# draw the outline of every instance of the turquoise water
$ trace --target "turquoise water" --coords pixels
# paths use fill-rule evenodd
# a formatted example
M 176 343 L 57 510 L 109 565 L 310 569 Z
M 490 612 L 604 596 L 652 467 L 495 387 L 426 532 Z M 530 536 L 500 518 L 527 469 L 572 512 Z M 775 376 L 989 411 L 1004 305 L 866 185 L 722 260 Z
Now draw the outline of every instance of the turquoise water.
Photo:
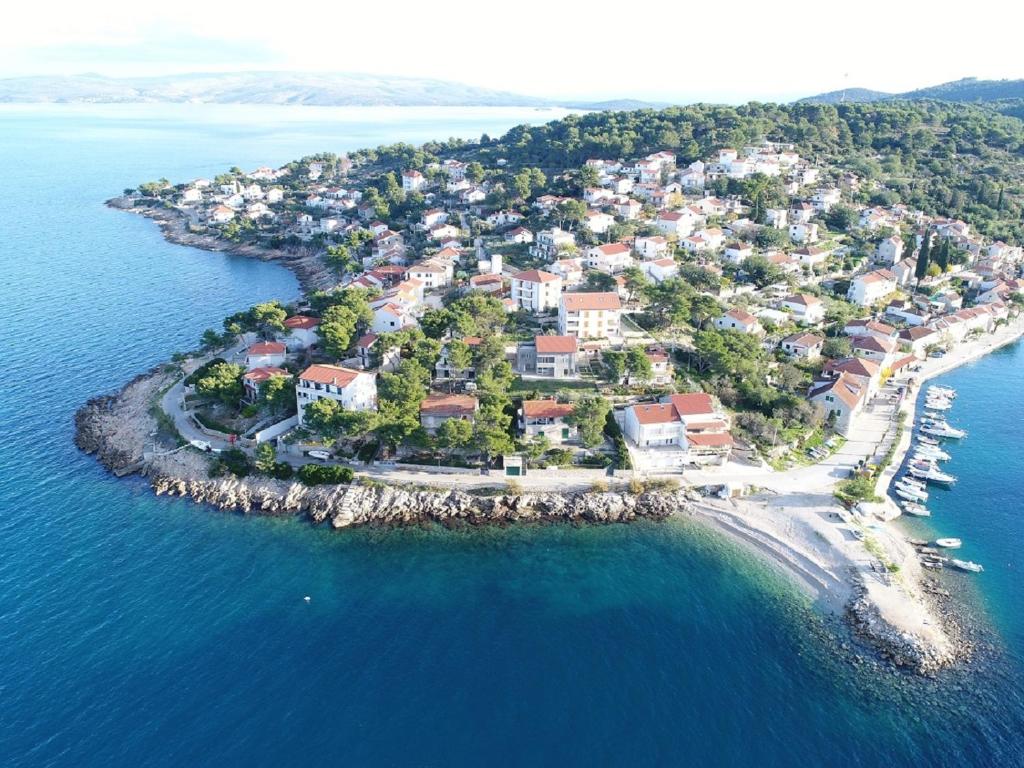
M 991 617 L 991 659 L 984 672 L 949 675 L 927 684 L 856 667 L 836 651 L 830 630 L 779 577 L 702 529 L 685 523 L 441 532 L 428 530 L 331 532 L 288 521 L 242 518 L 151 495 L 143 480 L 113 480 L 71 445 L 71 416 L 79 404 L 188 346 L 225 314 L 259 300 L 296 295 L 296 282 L 279 267 L 165 244 L 152 222 L 104 208 L 101 201 L 122 188 L 161 175 L 179 181 L 227 167 L 280 163 L 301 154 L 391 141 L 478 134 L 553 115 L 529 110 L 350 110 L 132 107 L 0 108 L 0 163 L 6 183 L 0 213 L 0 325 L 8 375 L 0 405 L 0 763 L 19 766 L 252 765 L 852 765 L 1023 765 L 1022 586 L 1016 545 L 1023 527 L 1012 481 L 1024 476 L 1024 457 L 1013 420 L 1024 364 L 1022 348 L 1005 351 L 948 377 L 962 391 L 954 417 L 972 431 L 951 465 L 964 479 L 957 491 L 935 504 L 935 526 L 966 539 L 965 553 L 988 566 L 967 596 Z

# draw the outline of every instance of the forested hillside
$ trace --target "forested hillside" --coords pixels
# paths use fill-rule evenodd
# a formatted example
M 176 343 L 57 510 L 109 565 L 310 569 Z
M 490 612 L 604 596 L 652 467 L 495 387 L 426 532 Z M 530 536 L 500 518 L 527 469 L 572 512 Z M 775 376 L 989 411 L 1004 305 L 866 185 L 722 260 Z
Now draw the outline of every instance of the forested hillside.
M 850 171 L 882 185 L 867 195 L 877 204 L 904 203 L 933 215 L 964 218 L 992 237 L 1022 241 L 1022 200 L 1024 186 L 1024 122 L 982 107 L 925 101 L 827 105 L 811 104 L 778 105 L 753 103 L 738 107 L 700 105 L 654 110 L 577 114 L 538 127 L 517 126 L 498 140 L 485 139 L 478 156 L 484 166 L 491 166 L 504 157 L 510 169 L 536 165 L 547 172 L 580 167 L 589 157 L 630 158 L 665 149 L 676 150 L 681 165 L 707 156 L 712 149 L 725 146 L 742 146 L 769 140 L 793 143 L 799 152 L 820 166 Z

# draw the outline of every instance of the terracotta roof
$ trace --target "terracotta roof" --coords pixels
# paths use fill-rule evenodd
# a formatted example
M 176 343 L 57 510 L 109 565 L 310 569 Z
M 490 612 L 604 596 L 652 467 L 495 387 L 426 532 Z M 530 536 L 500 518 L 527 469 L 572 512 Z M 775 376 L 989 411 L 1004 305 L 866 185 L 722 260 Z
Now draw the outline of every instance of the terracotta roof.
M 284 321 L 284 325 L 288 328 L 293 329 L 304 329 L 308 330 L 319 326 L 321 320 L 308 316 L 297 315 L 288 318 Z
M 475 275 L 470 277 L 469 281 L 471 285 L 483 285 L 493 283 L 501 284 L 503 281 L 501 275 L 495 274 L 481 274 L 479 275 Z
M 559 403 L 552 399 L 544 399 L 542 400 L 524 400 L 522 404 L 524 417 L 529 418 L 564 418 L 572 413 L 574 406 L 570 403 Z
M 290 377 L 291 375 L 287 370 L 274 366 L 266 366 L 253 369 L 244 374 L 243 379 L 247 380 L 254 383 L 260 383 L 268 379 L 273 376 L 281 376 Z
M 478 402 L 476 398 L 470 395 L 440 394 L 432 394 L 420 402 L 420 413 L 432 416 L 455 416 L 472 415 L 476 411 Z
M 880 365 L 876 362 L 872 360 L 859 357 L 850 357 L 828 361 L 823 368 L 823 372 L 839 374 L 846 373 L 856 376 L 871 378 L 880 371 Z
M 902 329 L 898 335 L 900 339 L 913 342 L 935 334 L 934 330 L 930 328 L 921 326 Z
M 687 432 L 686 437 L 688 443 L 700 447 L 727 447 L 733 445 L 733 438 L 728 432 L 720 433 L 691 433 Z
M 872 336 L 855 336 L 852 341 L 854 349 L 863 349 L 880 352 L 888 353 L 892 351 L 896 348 L 895 342 L 887 339 L 882 339 Z
M 577 338 L 568 336 L 540 335 L 535 337 L 535 344 L 537 353 L 542 354 L 567 354 L 576 353 L 578 349 Z
M 892 371 L 897 371 L 907 366 L 918 362 L 917 358 L 913 355 L 907 355 L 894 362 L 890 367 Z
M 669 397 L 670 402 L 680 415 L 693 415 L 710 413 L 714 412 L 713 402 L 710 395 L 706 393 L 696 392 L 695 393 L 675 394 Z
M 602 292 L 604 293 L 575 293 L 563 294 L 562 298 L 565 308 L 569 311 L 594 310 L 621 310 L 621 303 L 619 297 L 616 293 Z
M 853 409 L 865 396 L 866 388 L 853 377 L 846 374 L 841 374 L 834 380 L 811 391 L 809 397 L 813 398 L 827 394 L 832 394 Z
M 378 334 L 370 332 L 358 339 L 356 346 L 363 348 L 368 348 L 379 338 Z
M 258 355 L 281 354 L 285 353 L 286 349 L 286 345 L 279 342 L 273 341 L 271 342 L 259 342 L 252 345 L 247 349 L 247 355 Z
M 562 279 L 558 276 L 538 269 L 534 269 L 515 274 L 512 278 L 522 281 L 536 283 L 545 283 Z
M 339 366 L 320 364 L 310 366 L 299 374 L 299 379 L 316 383 L 333 385 L 344 388 L 360 375 L 359 371 Z
M 748 325 L 757 322 L 757 318 L 753 315 L 741 308 L 734 308 L 726 312 L 726 316 Z
M 810 347 L 823 343 L 825 337 L 810 333 L 802 333 L 798 332 L 784 338 L 781 343 L 786 344 Z
M 821 304 L 821 300 L 813 295 L 805 294 L 794 294 L 783 299 L 787 303 L 807 306 L 811 306 Z
M 630 251 L 629 247 L 622 243 L 613 243 L 600 246 L 597 246 L 597 250 L 601 252 L 603 255 L 610 256 L 627 253 Z
M 679 416 L 675 409 L 670 402 L 666 404 L 650 404 L 636 405 L 632 406 L 636 418 L 639 424 L 646 425 L 671 423 L 679 421 Z

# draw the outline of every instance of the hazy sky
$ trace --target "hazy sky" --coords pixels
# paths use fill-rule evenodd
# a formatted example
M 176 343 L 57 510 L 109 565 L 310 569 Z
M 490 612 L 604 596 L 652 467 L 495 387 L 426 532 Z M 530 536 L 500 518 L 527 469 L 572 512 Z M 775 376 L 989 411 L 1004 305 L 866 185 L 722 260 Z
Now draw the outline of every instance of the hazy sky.
M 0 76 L 95 72 L 122 76 L 253 69 L 353 72 L 432 77 L 539 96 L 603 98 L 618 97 L 729 101 L 783 99 L 849 86 L 899 91 L 969 76 L 996 78 L 1024 78 L 1024 57 L 1018 53 L 1024 6 L 1010 0 L 916 3 L 870 0 L 703 3 L 662 0 L 621 4 L 526 0 L 498 4 L 460 0 L 401 2 L 272 2 L 146 3 L 135 0 L 56 0 L 52 2 L 12 3 L 4 9 L 0 33 Z

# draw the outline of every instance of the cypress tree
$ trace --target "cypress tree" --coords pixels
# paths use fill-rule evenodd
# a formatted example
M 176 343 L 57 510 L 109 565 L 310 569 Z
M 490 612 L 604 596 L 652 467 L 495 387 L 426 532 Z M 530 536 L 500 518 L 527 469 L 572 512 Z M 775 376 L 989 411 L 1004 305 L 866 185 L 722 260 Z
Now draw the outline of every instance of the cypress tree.
M 934 261 L 944 273 L 947 269 L 949 263 L 950 249 L 949 239 L 945 238 L 939 246 L 935 250 L 935 256 Z
M 924 235 L 920 249 L 918 254 L 915 272 L 915 278 L 919 281 L 926 276 L 929 264 L 930 248 L 931 233 L 927 230 Z

